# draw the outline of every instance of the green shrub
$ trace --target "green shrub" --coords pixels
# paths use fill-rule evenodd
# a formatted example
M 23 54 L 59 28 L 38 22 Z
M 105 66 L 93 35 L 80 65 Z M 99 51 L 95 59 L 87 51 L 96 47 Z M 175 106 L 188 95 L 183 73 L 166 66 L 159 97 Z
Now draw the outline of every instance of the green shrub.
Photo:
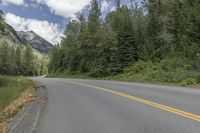
M 191 69 L 191 65 L 189 64 L 188 63 L 187 59 L 180 57 L 172 57 L 174 58 L 170 58 L 162 59 L 164 60 L 160 61 L 159 66 L 161 70 L 162 68 L 162 70 L 167 72 L 172 71 L 176 71 L 178 69 L 182 69 L 187 70 Z
M 101 77 L 105 77 L 109 74 L 108 73 L 106 70 L 98 69 L 100 68 L 96 68 L 92 70 L 90 70 L 92 71 L 88 73 L 87 76 L 97 78 Z
M 135 73 L 139 73 L 143 72 L 150 71 L 157 69 L 155 65 L 151 62 L 150 61 L 148 62 L 140 61 L 136 63 L 130 67 L 126 69 L 125 68 L 125 73 L 129 73 L 130 72 Z
M 114 76 L 121 80 L 135 81 L 144 82 L 152 82 L 167 83 L 171 83 L 185 85 L 193 85 L 199 83 L 200 83 L 200 74 L 196 69 L 195 71 L 185 58 L 179 57 L 175 57 L 171 58 L 167 58 L 157 63 L 154 63 L 150 61 L 144 62 L 145 61 L 140 61 L 136 63 L 130 67 L 126 69 L 124 74 L 120 74 L 120 76 Z
M 183 80 L 180 82 L 181 87 L 182 86 L 194 85 L 197 84 L 197 79 L 193 78 L 187 78 Z

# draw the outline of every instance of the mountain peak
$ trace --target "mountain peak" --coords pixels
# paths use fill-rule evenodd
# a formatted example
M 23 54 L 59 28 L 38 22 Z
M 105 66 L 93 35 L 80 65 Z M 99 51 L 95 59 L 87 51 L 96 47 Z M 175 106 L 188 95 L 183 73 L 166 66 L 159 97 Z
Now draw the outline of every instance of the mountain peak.
M 38 34 L 31 30 L 24 33 L 28 33 L 35 34 L 37 35 Z
M 52 44 L 43 38 L 38 35 L 38 34 L 31 30 L 32 31 L 26 31 L 28 32 L 22 31 L 17 31 L 17 34 L 20 38 L 22 42 L 26 44 L 30 44 L 33 48 L 43 53 L 48 53 L 51 49 L 52 51 L 53 46 Z

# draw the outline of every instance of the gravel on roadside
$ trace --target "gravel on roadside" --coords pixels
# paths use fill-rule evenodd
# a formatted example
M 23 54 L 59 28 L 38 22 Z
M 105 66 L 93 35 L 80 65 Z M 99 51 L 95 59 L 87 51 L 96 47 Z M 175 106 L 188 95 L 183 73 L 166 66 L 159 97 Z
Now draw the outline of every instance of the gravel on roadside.
M 46 87 L 41 84 L 42 83 L 37 83 L 36 86 L 36 92 L 37 100 L 34 101 L 30 103 L 23 107 L 22 112 L 21 110 L 18 114 L 10 124 L 9 133 L 36 133 L 36 129 L 38 125 L 38 123 L 40 116 L 41 113 L 47 100 L 47 91 Z

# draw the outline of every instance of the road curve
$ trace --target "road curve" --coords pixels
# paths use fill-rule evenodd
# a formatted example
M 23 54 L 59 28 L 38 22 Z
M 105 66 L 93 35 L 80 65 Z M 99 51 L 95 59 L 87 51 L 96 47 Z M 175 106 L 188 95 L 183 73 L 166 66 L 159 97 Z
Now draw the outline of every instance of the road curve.
M 55 79 L 43 78 L 33 78 L 34 82 L 39 82 L 45 85 L 48 89 L 48 101 L 40 119 L 38 130 L 37 133 L 200 133 L 200 89 L 173 87 L 159 85 L 143 84 L 122 82 L 110 81 L 86 80 L 76 79 Z

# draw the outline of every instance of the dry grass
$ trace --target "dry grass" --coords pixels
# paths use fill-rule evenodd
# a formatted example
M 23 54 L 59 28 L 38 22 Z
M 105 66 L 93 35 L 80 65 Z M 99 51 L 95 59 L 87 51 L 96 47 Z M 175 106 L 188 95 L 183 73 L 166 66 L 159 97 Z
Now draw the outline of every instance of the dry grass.
M 12 78 L 8 77 L 4 78 L 6 77 L 2 78 L 0 78 L 1 82 L 0 81 L 0 86 L 1 92 L 0 90 L 0 95 L 4 95 L 4 98 L 0 98 L 1 101 L 2 99 L 0 106 L 0 133 L 7 133 L 9 126 L 10 121 L 12 121 L 12 119 L 19 111 L 23 106 L 29 103 L 37 98 L 35 95 L 35 91 L 33 87 L 31 86 L 33 85 L 32 82 L 24 78 L 20 77 Z

